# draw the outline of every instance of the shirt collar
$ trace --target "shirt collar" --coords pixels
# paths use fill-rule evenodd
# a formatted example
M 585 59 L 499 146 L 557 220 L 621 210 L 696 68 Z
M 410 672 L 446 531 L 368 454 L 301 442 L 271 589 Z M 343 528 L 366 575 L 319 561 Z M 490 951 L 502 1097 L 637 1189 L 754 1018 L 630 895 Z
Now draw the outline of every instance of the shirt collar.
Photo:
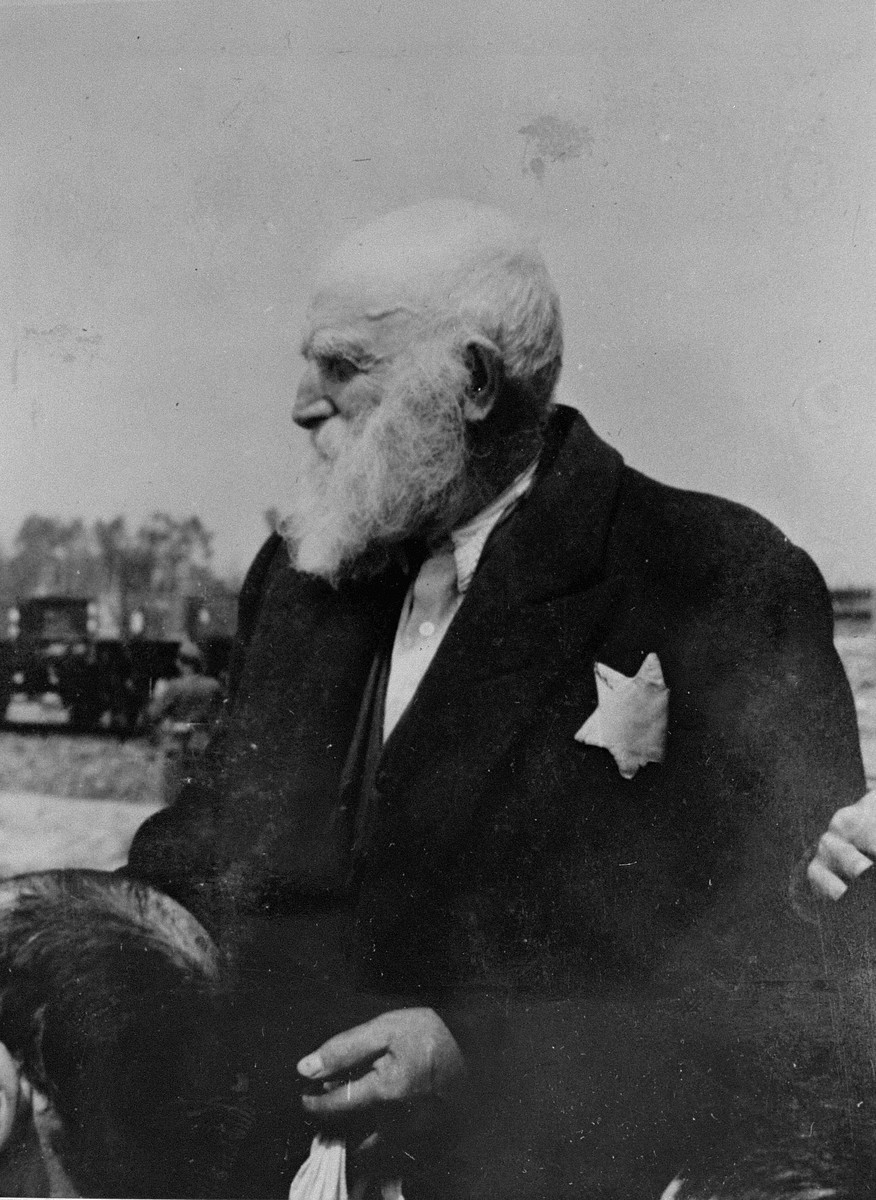
M 457 573 L 457 590 L 461 596 L 465 593 L 473 577 L 485 545 L 492 531 L 528 491 L 532 483 L 537 465 L 537 458 L 497 497 L 474 517 L 450 533 Z

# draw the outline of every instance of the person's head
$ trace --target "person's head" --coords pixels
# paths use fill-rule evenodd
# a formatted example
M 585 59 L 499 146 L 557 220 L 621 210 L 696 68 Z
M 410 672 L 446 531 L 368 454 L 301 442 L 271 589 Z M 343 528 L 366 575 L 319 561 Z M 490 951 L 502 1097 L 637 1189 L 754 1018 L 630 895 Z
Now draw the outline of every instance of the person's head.
M 201 926 L 181 906 L 144 885 L 115 875 L 89 871 L 56 871 L 22 876 L 0 883 L 0 1189 L 3 1195 L 206 1196 L 221 1188 L 232 1146 L 247 1122 L 236 1100 L 233 1069 L 222 1049 L 218 954 Z
M 562 336 L 558 297 L 543 260 L 530 238 L 497 209 L 446 200 L 393 212 L 352 236 L 331 256 L 318 276 L 301 345 L 305 366 L 293 412 L 295 422 L 311 433 L 311 460 L 297 483 L 285 529 L 297 567 L 332 580 L 380 569 L 388 547 L 414 536 L 438 538 L 483 506 L 535 457 L 561 366 Z
M 871 1152 L 863 1147 L 843 1146 L 827 1146 L 818 1138 L 801 1137 L 794 1140 L 782 1139 L 776 1145 L 747 1150 L 737 1156 L 729 1155 L 723 1163 L 705 1170 L 685 1169 L 665 1190 L 659 1200 L 869 1200 L 876 1192 L 876 1166 Z

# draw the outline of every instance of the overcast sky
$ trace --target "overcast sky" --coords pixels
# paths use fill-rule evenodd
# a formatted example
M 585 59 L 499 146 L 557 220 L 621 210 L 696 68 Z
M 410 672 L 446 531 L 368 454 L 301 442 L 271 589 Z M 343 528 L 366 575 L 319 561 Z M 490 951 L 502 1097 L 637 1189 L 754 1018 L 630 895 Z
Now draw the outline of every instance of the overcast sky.
M 264 534 L 263 509 L 284 503 L 294 448 L 288 411 L 299 371 L 298 336 L 309 280 L 320 257 L 339 234 L 389 208 L 434 195 L 461 195 L 502 205 L 537 229 L 564 302 L 568 352 L 560 391 L 635 465 L 668 482 L 722 493 L 758 507 L 812 553 L 832 582 L 876 581 L 876 286 L 874 282 L 874 20 L 871 0 L 442 0 L 430 5 L 397 0 L 106 3 L 0 4 L 0 439 L 0 540 L 7 548 L 26 513 L 141 518 L 156 509 L 199 514 L 215 532 L 218 565 L 244 569 Z

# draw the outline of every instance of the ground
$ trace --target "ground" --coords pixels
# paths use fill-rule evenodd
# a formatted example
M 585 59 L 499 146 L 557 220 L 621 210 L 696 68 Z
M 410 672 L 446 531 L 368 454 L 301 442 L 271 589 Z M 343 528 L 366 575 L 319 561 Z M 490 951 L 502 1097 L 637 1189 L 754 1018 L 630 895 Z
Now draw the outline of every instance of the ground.
M 110 870 L 124 862 L 130 841 L 140 822 L 161 805 L 165 766 L 163 752 L 143 739 L 119 740 L 108 736 L 94 737 L 68 735 L 55 728 L 44 732 L 0 732 L 0 877 L 26 870 L 55 866 L 93 866 Z M 876 633 L 853 635 L 845 633 L 837 638 L 837 646 L 852 685 L 858 716 L 862 747 L 869 785 L 876 788 Z
M 123 741 L 109 737 L 74 736 L 55 731 L 47 732 L 0 732 L 0 877 L 59 866 L 117 869 L 125 863 L 130 842 L 139 824 L 160 807 L 164 766 L 162 753 L 142 739 Z
M 163 762 L 161 752 L 143 739 L 120 740 L 107 736 L 73 736 L 53 731 L 44 733 L 19 733 L 8 731 L 0 733 L 0 792 L 21 792 L 90 799 L 109 799 L 133 803 L 156 803 L 160 801 Z

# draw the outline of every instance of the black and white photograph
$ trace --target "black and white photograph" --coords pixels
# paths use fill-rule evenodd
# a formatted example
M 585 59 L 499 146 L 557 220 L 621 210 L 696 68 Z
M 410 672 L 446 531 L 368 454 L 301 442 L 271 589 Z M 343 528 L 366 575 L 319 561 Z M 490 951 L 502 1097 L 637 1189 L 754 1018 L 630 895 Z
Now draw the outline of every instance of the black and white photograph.
M 282 1200 L 876 1200 L 876 10 L 870 0 L 436 0 L 0 0 L 0 1196 Z

